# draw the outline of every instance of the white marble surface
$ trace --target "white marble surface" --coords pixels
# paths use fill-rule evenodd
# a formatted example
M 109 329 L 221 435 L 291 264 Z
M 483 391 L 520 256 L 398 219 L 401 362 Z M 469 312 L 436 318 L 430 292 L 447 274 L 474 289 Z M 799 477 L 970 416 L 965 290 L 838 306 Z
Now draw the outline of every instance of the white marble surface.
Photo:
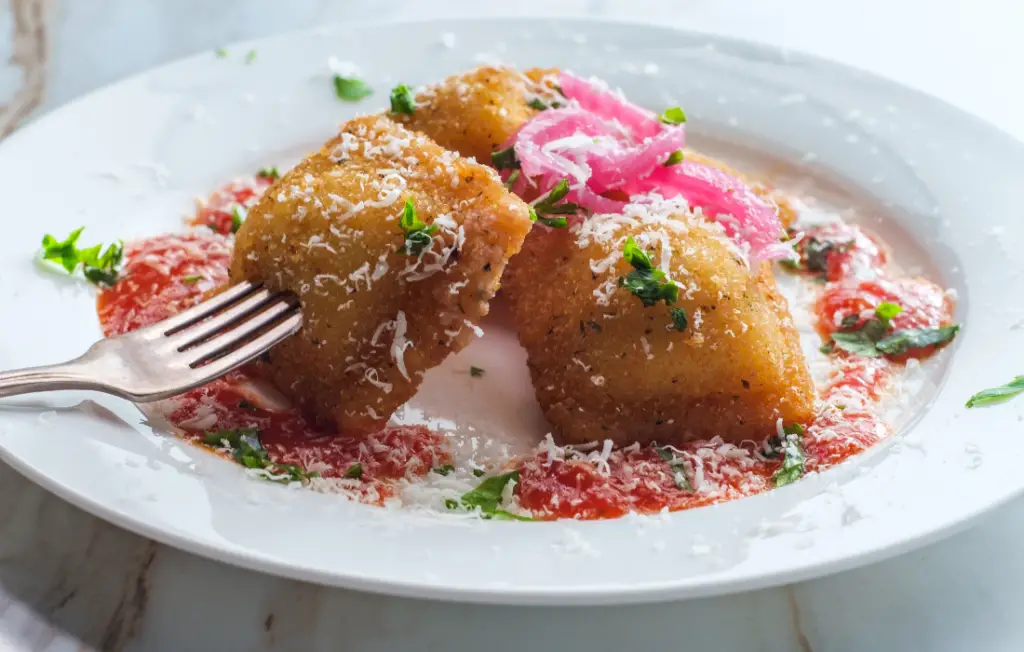
M 836 651 L 871 650 L 1024 650 L 1024 550 L 1024 502 L 1018 501 L 989 516 L 971 530 L 927 549 L 870 567 L 789 587 L 707 600 L 623 608 L 539 609 L 456 605 L 373 596 L 266 577 L 185 554 L 110 526 L 42 491 L 5 467 L 0 472 L 0 650 L 406 650 L 517 649 L 610 650 L 682 649 Z M 454 1 L 336 2 L 307 0 L 9 0 L 0 9 L 0 58 L 12 60 L 0 70 L 0 134 L 9 133 L 21 121 L 118 78 L 191 52 L 212 49 L 231 41 L 325 23 L 367 18 L 513 14 L 586 15 L 668 23 L 803 49 L 887 75 L 977 113 L 1017 137 L 1024 138 L 1024 94 L 1019 83 L 1019 63 L 1024 60 L 1024 6 L 1012 0 L 981 0 L 971 3 L 942 0 L 863 0 L 853 3 L 818 0 L 659 0 L 576 0 L 491 3 Z

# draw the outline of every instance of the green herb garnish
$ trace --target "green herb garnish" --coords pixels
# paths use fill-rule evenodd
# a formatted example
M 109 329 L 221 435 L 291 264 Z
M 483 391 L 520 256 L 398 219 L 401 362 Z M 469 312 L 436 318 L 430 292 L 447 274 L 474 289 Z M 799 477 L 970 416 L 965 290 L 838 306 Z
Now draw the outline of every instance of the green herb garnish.
M 405 84 L 400 84 L 391 91 L 390 98 L 390 102 L 391 112 L 409 115 L 413 115 L 415 110 L 415 104 L 411 89 Z
M 280 178 L 280 174 L 278 169 L 275 165 L 275 167 L 268 167 L 262 168 L 258 171 L 256 176 L 259 178 L 269 179 L 272 180 L 276 180 Z
M 445 464 L 438 467 L 432 469 L 433 472 L 443 476 L 447 476 L 451 473 L 455 471 L 454 465 L 450 464 Z
M 888 355 L 901 355 L 913 350 L 944 345 L 953 339 L 961 326 L 957 324 L 936 328 L 917 328 L 900 330 L 882 339 L 876 343 L 876 348 L 882 353 Z
M 660 458 L 667 463 L 673 474 L 674 481 L 677 488 L 687 491 L 692 491 L 692 487 L 687 479 L 683 458 L 677 458 L 670 447 L 666 446 L 664 447 L 657 447 L 656 450 Z
M 530 208 L 530 220 L 536 221 L 553 228 L 564 228 L 568 225 L 566 218 L 559 216 L 568 215 L 573 215 L 585 209 L 573 202 L 566 202 L 562 201 L 567 195 L 570 189 L 568 179 L 561 179 L 549 193 L 536 201 Z
M 353 463 L 355 464 L 350 465 L 343 475 L 344 478 L 349 479 L 361 479 L 363 474 L 363 470 L 362 466 L 360 462 Z
M 669 311 L 675 330 L 684 332 L 687 327 L 688 323 L 687 315 L 685 309 L 681 308 L 670 307 Z
M 238 406 L 240 409 L 244 409 L 252 411 L 258 410 L 257 406 L 251 402 L 245 399 L 239 400 Z
M 492 164 L 497 170 L 514 169 L 520 168 L 520 163 L 517 158 L 515 153 L 514 146 L 509 147 L 491 153 Z
M 228 56 L 228 52 L 226 48 L 222 47 L 221 47 L 216 50 L 215 51 L 215 55 L 219 58 L 224 58 Z
M 518 181 L 521 175 L 520 170 L 514 170 L 509 176 L 507 180 L 503 184 L 505 188 L 510 190 L 514 184 Z
M 805 474 L 806 460 L 802 442 L 803 427 L 798 424 L 794 424 L 784 429 L 785 437 L 778 448 L 783 457 L 782 464 L 773 474 L 775 486 L 780 487 L 794 482 Z
M 672 107 L 665 110 L 660 116 L 661 123 L 672 125 L 684 124 L 686 121 L 686 116 L 683 110 L 679 107 Z
M 428 226 L 418 218 L 412 198 L 406 200 L 399 225 L 405 236 L 404 245 L 396 251 L 400 254 L 407 254 L 413 256 L 419 256 L 425 248 L 429 247 L 432 241 L 432 235 L 438 231 L 438 227 L 432 224 Z
M 233 204 L 231 211 L 232 224 L 231 227 L 231 233 L 237 233 L 241 226 L 247 216 L 247 210 L 239 204 Z
M 474 366 L 470 366 L 470 376 L 478 378 L 484 376 L 485 370 L 481 368 Z
M 182 283 L 189 285 L 193 285 L 197 283 L 202 280 L 203 276 L 198 274 L 194 274 L 192 275 L 188 275 L 182 278 Z
M 476 477 L 482 477 L 485 473 L 485 471 L 481 469 L 473 469 L 472 474 Z
M 349 102 L 353 102 L 361 100 L 373 93 L 372 88 L 362 80 L 354 77 L 344 77 L 336 73 L 333 77 L 333 84 L 336 97 L 341 100 Z
M 250 64 L 256 60 L 257 54 L 257 50 L 253 49 L 247 53 L 245 60 L 246 64 Z
M 512 471 L 501 475 L 489 477 L 484 480 L 474 489 L 462 495 L 459 501 L 449 499 L 445 501 L 446 508 L 455 509 L 460 507 L 471 510 L 479 508 L 481 515 L 486 519 L 492 518 L 513 520 L 530 521 L 534 519 L 507 512 L 499 508 L 504 489 L 509 482 L 519 482 L 519 471 Z
M 967 401 L 966 406 L 969 408 L 986 406 L 998 404 L 1009 400 L 1024 392 L 1024 376 L 1017 376 L 1008 383 L 1001 386 L 983 390 L 975 394 Z
M 318 477 L 318 473 L 308 473 L 296 465 L 280 464 L 271 461 L 267 452 L 263 447 L 259 438 L 259 429 L 255 427 L 221 430 L 206 433 L 201 441 L 208 446 L 215 448 L 228 448 L 231 452 L 234 459 L 246 468 L 253 469 L 264 469 L 274 476 L 287 476 L 273 480 L 278 482 L 293 481 L 305 482 L 314 477 Z
M 42 240 L 42 259 L 60 264 L 69 274 L 73 274 L 80 265 L 85 278 L 92 283 L 98 285 L 112 286 L 117 280 L 119 266 L 123 258 L 123 244 L 119 241 L 114 242 L 101 252 L 102 244 L 80 250 L 76 244 L 85 227 L 80 227 L 72 232 L 64 241 L 57 241 L 51 234 L 46 234 Z
M 876 307 L 875 314 L 876 318 L 887 323 L 893 318 L 903 312 L 903 308 L 898 304 L 890 302 L 882 302 Z
M 669 167 L 681 163 L 684 159 L 684 155 L 682 149 L 673 151 L 667 159 L 663 164 L 664 167 Z
M 678 287 L 672 280 L 666 280 L 666 275 L 661 270 L 655 269 L 648 255 L 636 243 L 632 237 L 628 237 L 623 248 L 623 255 L 625 259 L 634 269 L 626 275 L 618 277 L 618 286 L 626 288 L 634 295 L 640 299 L 645 307 L 650 307 L 661 301 L 670 306 L 678 299 Z

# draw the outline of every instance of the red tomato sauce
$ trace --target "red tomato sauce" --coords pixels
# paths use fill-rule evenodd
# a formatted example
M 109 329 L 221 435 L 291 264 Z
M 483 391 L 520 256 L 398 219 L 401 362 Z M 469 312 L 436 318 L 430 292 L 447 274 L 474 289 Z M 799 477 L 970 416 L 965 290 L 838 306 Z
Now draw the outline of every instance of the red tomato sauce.
M 592 519 L 687 509 L 756 494 L 771 489 L 783 460 L 769 442 L 779 433 L 765 433 L 766 441 L 731 445 L 718 440 L 691 442 L 680 448 L 628 447 L 610 451 L 566 452 L 542 444 L 534 455 L 512 461 L 506 468 L 520 471 L 514 491 L 520 506 L 542 520 L 561 518 Z M 391 427 L 366 438 L 316 428 L 296 411 L 271 406 L 252 391 L 257 377 L 253 369 L 243 369 L 168 401 L 167 415 L 189 441 L 199 444 L 213 431 L 258 427 L 260 443 L 274 464 L 295 466 L 319 476 L 310 481 L 311 488 L 339 488 L 365 502 L 380 504 L 394 493 L 397 480 L 413 480 L 453 460 L 442 435 L 422 426 Z M 227 283 L 236 206 L 246 209 L 254 204 L 273 180 L 260 177 L 234 182 L 215 192 L 199 209 L 191 224 L 210 228 L 152 238 L 129 244 L 119 282 L 102 292 L 96 306 L 105 335 L 112 336 L 152 324 L 198 303 L 208 292 Z M 904 310 L 890 321 L 893 329 L 938 327 L 950 323 L 952 304 L 942 289 L 925 279 L 896 276 L 889 271 L 887 249 L 882 242 L 853 225 L 833 224 L 809 229 L 796 248 L 801 258 L 795 267 L 825 282 L 815 308 L 820 332 L 826 342 L 851 314 L 860 321 L 871 319 L 879 302 L 898 303 Z M 819 395 L 824 406 L 800 437 L 807 471 L 820 471 L 840 463 L 889 436 L 891 429 L 870 410 L 907 357 L 926 357 L 931 348 L 892 359 L 832 351 L 835 373 Z M 230 452 L 207 443 L 207 448 L 229 458 Z

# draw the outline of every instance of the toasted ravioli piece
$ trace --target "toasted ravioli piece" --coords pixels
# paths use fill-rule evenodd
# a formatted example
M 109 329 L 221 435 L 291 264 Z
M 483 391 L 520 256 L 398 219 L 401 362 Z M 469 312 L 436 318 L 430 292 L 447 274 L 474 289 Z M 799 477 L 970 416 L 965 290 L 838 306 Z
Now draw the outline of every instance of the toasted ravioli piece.
M 306 411 L 346 432 L 367 433 L 383 427 L 394 411 L 414 394 L 425 372 L 468 343 L 495 292 L 509 256 L 518 251 L 531 225 L 527 205 L 506 191 L 493 171 L 448 151 L 382 116 L 367 116 L 346 123 L 339 134 L 281 178 L 251 210 L 237 234 L 231 269 L 231 281 L 258 280 L 272 290 L 289 290 L 299 295 L 304 319 L 301 331 L 272 350 L 266 367 L 274 383 Z M 407 199 L 412 201 L 417 219 L 432 230 L 408 241 L 400 222 Z
M 427 87 L 416 95 L 414 114 L 388 113 L 389 117 L 427 135 L 440 145 L 483 163 L 490 163 L 490 154 L 501 147 L 538 109 L 529 105 L 531 101 L 549 106 L 554 102 L 565 102 L 564 98 L 554 90 L 556 70 L 532 69 L 522 72 L 510 67 L 496 67 L 486 66 L 447 78 L 439 84 Z
M 787 423 L 808 423 L 813 416 L 814 390 L 785 299 L 777 290 L 768 264 L 751 274 L 741 253 L 724 235 L 720 227 L 691 216 L 681 202 L 661 201 L 649 205 L 630 204 L 623 215 L 596 215 L 566 230 L 537 229 L 512 261 L 504 281 L 539 402 L 563 441 L 574 443 L 608 439 L 620 444 L 656 442 L 669 444 L 719 436 L 727 441 L 760 440 L 775 432 L 777 419 Z M 678 298 L 671 307 L 685 310 L 687 325 L 678 330 L 664 301 L 648 307 L 617 281 L 634 270 L 621 254 L 628 236 L 649 254 L 650 260 L 678 285 Z

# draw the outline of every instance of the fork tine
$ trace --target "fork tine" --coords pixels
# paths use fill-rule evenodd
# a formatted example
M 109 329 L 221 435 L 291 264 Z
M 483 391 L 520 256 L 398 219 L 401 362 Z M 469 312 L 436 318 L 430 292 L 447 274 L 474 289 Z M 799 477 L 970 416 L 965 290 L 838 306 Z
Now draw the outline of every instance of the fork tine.
M 261 283 L 252 283 L 247 281 L 238 284 L 197 305 L 163 321 L 156 325 L 164 334 L 169 335 L 189 326 L 209 315 L 243 298 L 261 287 Z
M 273 346 L 299 330 L 302 324 L 302 312 L 294 312 L 272 328 L 235 350 L 206 364 L 193 369 L 192 373 L 199 374 L 198 379 L 193 386 L 204 383 L 211 379 L 216 378 L 254 359 Z
M 270 291 L 264 288 L 248 295 L 240 301 L 217 313 L 205 320 L 176 330 L 169 338 L 169 344 L 173 345 L 177 350 L 182 351 L 191 346 L 202 343 L 205 339 L 229 328 L 249 315 L 254 313 L 270 304 L 272 297 Z
M 281 317 L 299 309 L 297 302 L 293 299 L 280 298 L 269 305 L 262 311 L 243 321 L 238 322 L 231 328 L 215 335 L 203 343 L 184 351 L 184 355 L 189 361 L 189 365 L 194 368 L 215 357 L 219 354 L 240 344 L 244 344 L 250 337 L 278 321 Z

